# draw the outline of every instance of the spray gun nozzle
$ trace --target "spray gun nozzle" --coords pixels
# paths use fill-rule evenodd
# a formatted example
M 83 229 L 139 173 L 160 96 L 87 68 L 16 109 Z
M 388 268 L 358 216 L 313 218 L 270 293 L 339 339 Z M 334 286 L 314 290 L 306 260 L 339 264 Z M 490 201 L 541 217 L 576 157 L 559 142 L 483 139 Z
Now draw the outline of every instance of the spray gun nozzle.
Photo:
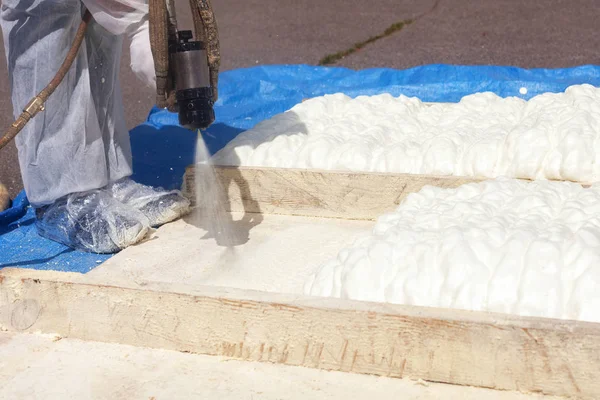
M 204 129 L 211 125 L 215 118 L 213 107 L 213 89 L 210 82 L 210 73 L 208 65 L 208 57 L 205 44 L 200 41 L 192 41 L 193 36 L 191 31 L 177 31 L 177 43 L 170 42 L 169 50 L 174 70 L 174 76 L 176 84 L 176 97 L 179 110 L 179 124 L 189 129 Z

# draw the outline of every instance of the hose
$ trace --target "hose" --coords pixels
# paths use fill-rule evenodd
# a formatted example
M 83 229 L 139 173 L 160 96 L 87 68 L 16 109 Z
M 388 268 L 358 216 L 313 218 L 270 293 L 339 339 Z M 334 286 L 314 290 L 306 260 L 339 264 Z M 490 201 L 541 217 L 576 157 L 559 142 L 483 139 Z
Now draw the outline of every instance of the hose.
M 155 65 L 156 79 L 156 103 L 158 107 L 173 111 L 175 106 L 175 83 L 169 67 L 168 40 L 177 30 L 175 9 L 173 0 L 149 0 L 150 41 Z M 216 21 L 210 0 L 189 0 L 190 8 L 193 18 L 196 40 L 203 41 L 207 44 L 207 51 L 211 85 L 213 89 L 213 101 L 218 100 L 218 76 L 220 64 L 220 46 Z
M 156 78 L 156 105 L 160 108 L 164 108 L 168 106 L 167 101 L 169 94 L 171 88 L 168 87 L 169 77 L 169 64 L 168 41 L 169 29 L 168 31 L 169 18 L 166 0 L 149 0 L 149 30 L 151 49 L 154 61 Z
M 190 6 L 193 14 L 195 31 L 198 38 L 202 38 L 207 44 L 208 61 L 210 74 L 211 86 L 213 89 L 213 101 L 217 102 L 218 96 L 218 76 L 220 65 L 220 48 L 217 24 L 216 20 L 210 0 L 190 0 Z
M 77 55 L 84 37 L 88 25 L 91 20 L 92 16 L 90 12 L 86 10 L 81 22 L 76 33 L 75 38 L 61 66 L 54 77 L 46 87 L 26 105 L 23 111 L 17 119 L 12 124 L 0 139 L 0 149 L 4 148 L 23 128 L 37 113 L 44 110 L 44 105 L 47 100 L 52 94 L 62 81 L 68 72 Z

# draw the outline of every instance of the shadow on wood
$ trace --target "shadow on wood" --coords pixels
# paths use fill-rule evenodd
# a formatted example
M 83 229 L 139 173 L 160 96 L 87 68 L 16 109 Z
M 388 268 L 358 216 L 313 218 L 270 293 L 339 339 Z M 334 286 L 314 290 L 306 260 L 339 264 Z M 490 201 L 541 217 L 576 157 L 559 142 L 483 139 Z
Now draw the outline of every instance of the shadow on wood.
M 242 173 L 240 165 L 241 161 L 236 152 L 236 142 L 229 142 L 221 152 L 211 158 L 218 160 L 225 160 L 226 166 L 214 166 L 208 161 L 210 150 L 200 142 L 197 147 L 195 163 L 186 169 L 182 191 L 192 202 L 195 212 L 186 218 L 186 222 L 208 231 L 204 238 L 215 238 L 218 244 L 229 247 L 244 244 L 249 240 L 251 229 L 262 222 L 263 209 L 253 193 L 255 182 L 248 182 L 246 174 Z M 292 111 L 285 112 L 294 129 L 288 129 L 284 135 L 306 135 L 308 131 L 301 118 Z M 231 212 L 243 212 L 242 220 L 234 220 Z M 244 146 L 252 146 L 256 148 L 265 142 L 254 141 L 250 144 L 244 142 Z M 227 156 L 218 157 L 223 154 Z M 218 135 L 218 131 L 213 134 Z
M 192 213 L 184 218 L 186 222 L 207 231 L 203 239 L 214 238 L 218 245 L 228 247 L 238 246 L 246 243 L 249 239 L 251 229 L 262 222 L 263 218 L 259 203 L 255 201 L 250 190 L 247 182 L 237 168 L 233 167 L 227 170 L 231 173 L 226 175 L 220 174 L 220 170 L 210 165 L 191 165 L 187 171 L 193 171 L 193 173 L 186 173 L 184 180 L 183 192 L 192 202 L 194 209 Z M 230 187 L 233 185 L 239 188 L 240 196 L 243 200 L 243 217 L 239 220 L 234 220 L 231 212 Z M 202 197 L 202 203 L 197 201 L 197 197 Z

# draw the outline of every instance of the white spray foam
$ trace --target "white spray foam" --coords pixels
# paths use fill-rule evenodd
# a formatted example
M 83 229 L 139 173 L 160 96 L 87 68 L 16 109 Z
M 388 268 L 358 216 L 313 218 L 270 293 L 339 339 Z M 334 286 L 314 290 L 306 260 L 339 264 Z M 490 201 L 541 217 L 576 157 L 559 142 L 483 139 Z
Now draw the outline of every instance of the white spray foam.
M 537 182 L 528 185 L 522 182 L 500 180 L 449 190 L 429 188 L 410 196 L 394 213 L 381 217 L 373 234 L 357 241 L 355 245 L 340 252 L 337 258 L 322 266 L 306 285 L 306 294 L 429 306 L 505 312 L 515 314 L 600 321 L 600 297 L 594 294 L 600 279 L 600 251 L 600 188 L 584 189 L 576 185 Z M 595 181 L 600 175 L 600 90 L 589 85 L 578 85 L 558 94 L 543 94 L 526 101 L 515 97 L 504 99 L 488 92 L 464 97 L 460 103 L 428 105 L 415 98 L 382 95 L 352 99 L 342 94 L 320 97 L 304 102 L 240 135 L 214 157 L 217 164 L 278 167 L 495 177 L 504 176 L 534 179 L 562 179 L 578 181 Z
M 305 168 L 445 175 L 571 180 L 576 181 L 593 181 L 600 178 L 600 89 L 587 85 L 570 86 L 564 93 L 544 93 L 527 101 L 516 97 L 503 98 L 491 93 L 480 93 L 464 97 L 459 103 L 427 105 L 418 99 L 402 96 L 395 98 L 388 94 L 351 98 L 342 94 L 329 95 L 308 100 L 257 125 L 252 129 L 241 134 L 214 156 L 215 164 L 293 168 Z
M 600 322 L 600 184 L 585 189 L 575 183 L 542 181 L 528 182 L 501 178 L 481 183 L 464 185 L 456 189 L 425 188 L 408 196 L 396 210 L 379 218 L 371 234 L 357 240 L 353 246 L 342 250 L 336 258 L 324 264 L 308 281 L 305 287 L 306 294 L 391 303 L 509 313 L 521 315 L 582 320 Z

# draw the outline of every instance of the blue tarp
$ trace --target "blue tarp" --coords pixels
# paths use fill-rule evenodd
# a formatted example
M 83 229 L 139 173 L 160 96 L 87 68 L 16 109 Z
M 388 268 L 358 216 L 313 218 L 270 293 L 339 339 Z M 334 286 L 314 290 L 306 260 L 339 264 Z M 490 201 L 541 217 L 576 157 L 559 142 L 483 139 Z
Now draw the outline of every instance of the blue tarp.
M 330 68 L 301 65 L 286 66 L 266 66 L 223 72 L 220 77 L 220 98 L 215 107 L 217 121 L 203 134 L 212 155 L 238 134 L 260 122 L 292 107 L 305 98 L 341 92 L 351 96 L 385 93 L 420 97 L 423 101 L 454 102 L 469 94 L 486 90 L 504 97 L 515 96 L 527 99 L 544 92 L 562 92 L 570 85 L 587 83 L 600 87 L 600 67 L 593 66 L 548 70 L 544 69 L 526 70 L 514 67 L 429 65 L 405 70 L 377 69 L 354 71 L 343 68 Z M 133 153 L 134 178 L 141 183 L 168 188 L 180 188 L 185 167 L 193 162 L 196 134 L 178 126 L 176 115 L 156 108 L 151 111 L 147 121 L 130 131 Z M 78 252 L 39 237 L 35 232 L 33 211 L 28 205 L 26 197 L 21 193 L 13 202 L 12 208 L 0 214 L 0 267 L 15 266 L 66 271 L 87 272 L 110 256 Z M 521 87 L 527 89 L 527 94 L 520 94 Z

